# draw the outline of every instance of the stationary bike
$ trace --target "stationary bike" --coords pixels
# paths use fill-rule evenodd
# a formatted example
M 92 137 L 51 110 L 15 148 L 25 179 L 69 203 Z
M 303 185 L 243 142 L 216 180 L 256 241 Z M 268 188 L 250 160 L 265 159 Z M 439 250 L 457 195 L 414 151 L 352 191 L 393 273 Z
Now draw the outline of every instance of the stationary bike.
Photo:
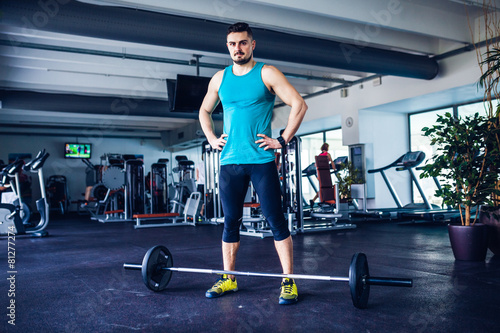
M 1 175 L 1 182 L 5 184 L 9 182 L 12 189 L 18 198 L 13 204 L 0 203 L 0 235 L 15 235 L 30 234 L 35 237 L 43 237 L 49 235 L 45 230 L 49 220 L 49 207 L 47 202 L 42 168 L 49 155 L 44 149 L 38 153 L 36 157 L 28 163 L 18 160 L 4 168 Z M 26 227 L 23 222 L 21 216 L 20 198 L 19 175 L 22 169 L 38 174 L 41 191 L 41 198 L 37 200 L 36 205 L 40 215 L 40 221 L 35 227 Z

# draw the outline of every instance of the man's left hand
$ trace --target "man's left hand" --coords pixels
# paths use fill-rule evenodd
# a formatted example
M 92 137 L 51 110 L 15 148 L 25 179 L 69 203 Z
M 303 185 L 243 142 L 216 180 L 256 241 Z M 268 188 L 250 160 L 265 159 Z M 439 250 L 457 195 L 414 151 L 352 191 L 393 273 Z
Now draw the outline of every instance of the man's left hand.
M 261 145 L 259 145 L 260 148 L 264 148 L 264 150 L 273 149 L 281 149 L 282 147 L 278 140 L 276 139 L 271 138 L 263 134 L 257 134 L 258 137 L 260 137 L 262 138 L 254 142 Z

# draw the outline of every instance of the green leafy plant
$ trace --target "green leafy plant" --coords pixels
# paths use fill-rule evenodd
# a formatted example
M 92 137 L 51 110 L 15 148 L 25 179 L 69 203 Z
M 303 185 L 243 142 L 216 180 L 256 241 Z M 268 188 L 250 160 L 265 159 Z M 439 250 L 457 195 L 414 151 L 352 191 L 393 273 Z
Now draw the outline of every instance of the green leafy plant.
M 472 225 L 477 221 L 479 209 L 477 209 L 475 215 L 471 216 L 472 208 L 483 204 L 494 205 L 494 195 L 500 194 L 496 186 L 498 179 L 498 150 L 494 146 L 495 136 L 498 136 L 498 118 L 489 118 L 478 114 L 458 119 L 454 118 L 451 113 L 447 113 L 443 116 L 439 115 L 435 125 L 423 128 L 424 135 L 430 137 L 432 145 L 437 146 L 436 154 L 431 158 L 431 162 L 424 167 L 421 177 L 440 177 L 446 180 L 441 189 L 436 191 L 436 195 L 443 198 L 443 204 L 459 208 L 462 225 Z
M 500 14 L 495 7 L 494 1 L 488 0 L 482 0 L 483 15 L 478 26 L 471 25 L 469 17 L 468 19 L 472 40 L 482 41 L 482 43 L 473 43 L 475 49 L 481 75 L 479 79 L 479 84 L 484 90 L 484 99 L 486 114 L 490 121 L 489 128 L 492 133 L 488 148 L 492 156 L 497 156 L 495 165 L 491 166 L 498 174 L 500 159 L 500 134 L 499 130 L 500 110 L 500 93 L 499 89 L 500 77 L 500 40 L 498 37 L 500 34 Z M 485 213 L 492 212 L 497 212 L 496 217 L 498 223 L 500 224 L 500 196 L 497 194 L 500 189 L 500 181 L 496 181 L 496 192 L 492 194 L 493 205 L 488 205 L 481 207 Z
M 500 104 L 498 98 L 500 98 L 500 94 L 498 90 L 498 85 L 500 81 L 500 47 L 493 47 L 484 53 L 484 60 L 480 62 L 481 68 L 483 72 L 479 80 L 479 85 L 485 88 L 485 99 L 487 114 L 489 118 L 489 129 L 491 133 L 491 140 L 488 142 L 490 154 L 496 156 L 495 162 L 491 167 L 492 169 L 496 169 L 497 173 L 500 172 Z M 500 182 L 497 182 L 496 187 L 497 191 L 492 194 L 493 205 L 489 205 L 483 208 L 486 213 L 490 212 L 496 212 L 500 211 L 500 195 L 496 192 L 500 191 Z M 496 216 L 496 220 L 500 218 L 499 216 Z M 493 103 L 497 103 L 496 107 Z
M 339 190 L 339 194 L 341 199 L 351 199 L 351 184 L 360 184 L 364 183 L 364 182 L 360 174 L 359 170 L 355 168 L 351 161 L 345 163 L 347 164 L 342 163 L 338 166 L 339 170 L 336 174 L 338 181 Z

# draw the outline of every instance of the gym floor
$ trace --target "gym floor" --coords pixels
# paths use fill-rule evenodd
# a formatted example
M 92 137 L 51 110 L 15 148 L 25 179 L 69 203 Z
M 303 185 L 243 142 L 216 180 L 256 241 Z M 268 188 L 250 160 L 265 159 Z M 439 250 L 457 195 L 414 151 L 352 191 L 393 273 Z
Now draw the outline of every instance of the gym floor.
M 298 280 L 299 303 L 289 306 L 278 306 L 280 280 L 275 278 L 238 277 L 239 292 L 216 299 L 206 299 L 204 294 L 218 276 L 208 274 L 174 273 L 166 290 L 156 293 L 147 289 L 142 280 L 140 271 L 123 270 L 123 262 L 140 263 L 148 248 L 159 244 L 167 246 L 172 253 L 174 266 L 221 269 L 220 239 L 223 226 L 186 226 L 134 230 L 132 223 L 99 223 L 80 216 L 53 217 L 48 227 L 49 237 L 40 239 L 18 236 L 15 242 L 16 268 L 14 297 L 8 296 L 9 288 L 13 287 L 7 279 L 7 239 L 0 256 L 4 267 L 0 284 L 0 297 L 3 310 L 0 331 L 6 332 L 286 332 L 498 332 L 500 307 L 500 259 L 489 252 L 485 262 L 459 262 L 454 260 L 445 224 L 425 224 L 399 225 L 393 221 L 359 222 L 356 230 L 311 233 L 294 236 L 295 273 L 336 276 L 347 276 L 351 257 L 356 252 L 366 252 L 371 276 L 413 277 L 414 288 L 401 288 L 372 286 L 367 310 L 353 308 L 348 283 L 305 280 Z M 242 237 L 237 269 L 241 271 L 281 273 L 272 239 Z M 8 304 L 15 299 L 15 327 L 8 323 Z

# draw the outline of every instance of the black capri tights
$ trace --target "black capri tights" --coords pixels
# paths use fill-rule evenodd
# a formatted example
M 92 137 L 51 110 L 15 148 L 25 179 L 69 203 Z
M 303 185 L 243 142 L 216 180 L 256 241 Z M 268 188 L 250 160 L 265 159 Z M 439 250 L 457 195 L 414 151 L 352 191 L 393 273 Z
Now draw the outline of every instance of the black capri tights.
M 278 241 L 284 240 L 290 236 L 286 220 L 282 211 L 281 192 L 277 169 L 275 162 L 271 162 L 262 164 L 221 165 L 219 181 L 220 187 L 220 193 L 224 215 L 224 224 L 223 241 L 229 243 L 239 242 L 240 236 L 239 230 L 243 213 L 243 205 L 250 181 L 251 181 L 258 195 L 262 211 L 268 222 L 272 231 L 274 239 Z

